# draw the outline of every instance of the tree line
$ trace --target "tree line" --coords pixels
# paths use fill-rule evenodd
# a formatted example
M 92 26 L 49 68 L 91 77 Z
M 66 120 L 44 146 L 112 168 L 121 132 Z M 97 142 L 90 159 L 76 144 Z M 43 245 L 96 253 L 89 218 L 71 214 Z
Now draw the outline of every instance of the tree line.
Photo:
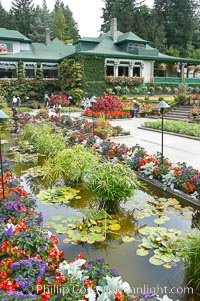
M 178 57 L 182 56 L 196 59 L 200 59 L 200 5 L 199 0 L 154 0 L 154 4 L 152 8 L 148 7 L 143 0 L 103 0 L 104 6 L 102 9 L 102 17 L 101 34 L 109 31 L 111 18 L 117 18 L 118 30 L 124 33 L 130 31 L 142 38 L 149 41 L 151 46 L 166 54 Z M 56 0 L 52 12 L 50 12 L 47 6 L 46 0 L 43 0 L 42 8 L 38 6 L 34 7 L 33 0 L 13 0 L 9 13 L 5 10 L 0 1 L 0 27 L 19 31 L 34 42 L 44 42 L 44 36 L 45 28 L 49 28 L 51 33 L 52 39 L 56 37 L 65 43 L 72 43 L 80 38 L 78 26 L 69 7 L 60 0 Z

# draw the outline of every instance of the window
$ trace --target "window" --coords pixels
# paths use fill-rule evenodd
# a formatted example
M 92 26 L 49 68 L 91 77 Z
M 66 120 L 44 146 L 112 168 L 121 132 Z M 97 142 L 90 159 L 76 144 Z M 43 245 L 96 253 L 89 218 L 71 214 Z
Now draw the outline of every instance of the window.
M 13 47 L 12 43 L 2 42 L 0 42 L 0 54 L 5 54 L 12 53 L 13 51 Z
M 134 44 L 132 43 L 128 43 L 128 47 L 129 49 L 133 49 L 134 48 Z
M 57 79 L 58 77 L 58 64 L 56 63 L 43 63 L 42 62 L 41 67 L 43 71 L 43 78 L 46 79 Z
M 118 68 L 118 76 L 128 76 L 129 74 L 128 73 L 129 67 L 128 66 L 124 66 L 120 64 Z
M 0 64 L 0 78 L 15 78 L 15 79 L 17 78 L 18 64 L 15 62 L 5 62 L 1 61 Z
M 26 50 L 30 50 L 30 46 L 29 43 L 20 43 L 20 51 Z
M 114 76 L 114 65 L 107 65 L 106 68 L 106 76 Z
M 26 78 L 35 78 L 36 76 L 36 72 L 37 64 L 35 63 L 24 63 L 24 67 L 25 75 Z

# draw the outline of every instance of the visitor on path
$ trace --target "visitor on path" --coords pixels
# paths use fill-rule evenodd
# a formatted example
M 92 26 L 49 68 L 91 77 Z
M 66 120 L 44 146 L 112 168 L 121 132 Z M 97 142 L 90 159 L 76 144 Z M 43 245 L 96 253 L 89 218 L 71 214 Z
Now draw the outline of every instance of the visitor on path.
M 17 98 L 17 107 L 21 106 L 21 100 L 19 96 Z
M 137 117 L 138 113 L 140 110 L 140 106 L 139 102 L 135 101 L 135 103 L 134 108 L 135 106 L 134 113 L 134 117 L 138 118 Z
M 90 102 L 89 98 L 86 98 L 85 101 L 84 106 L 84 110 L 86 110 L 90 108 Z
M 49 94 L 45 94 L 44 99 L 44 107 L 47 109 L 49 105 L 49 101 L 50 99 L 48 95 Z
M 18 102 L 16 96 L 13 96 L 12 103 L 13 107 L 17 107 L 18 106 L 17 103 Z

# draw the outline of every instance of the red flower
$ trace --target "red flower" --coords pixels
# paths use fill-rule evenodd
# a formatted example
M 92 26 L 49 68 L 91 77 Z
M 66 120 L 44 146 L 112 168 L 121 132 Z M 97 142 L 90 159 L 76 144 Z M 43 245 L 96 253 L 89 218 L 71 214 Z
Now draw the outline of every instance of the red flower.
M 85 281 L 85 286 L 90 287 L 92 284 L 92 280 L 88 279 Z

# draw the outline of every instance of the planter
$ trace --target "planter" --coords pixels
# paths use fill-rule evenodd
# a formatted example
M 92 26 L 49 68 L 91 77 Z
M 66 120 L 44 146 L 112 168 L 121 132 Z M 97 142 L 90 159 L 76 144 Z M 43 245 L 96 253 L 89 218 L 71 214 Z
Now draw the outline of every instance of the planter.
M 108 134 L 104 134 L 96 133 L 96 137 L 97 135 L 100 139 L 104 140 L 108 138 L 110 136 Z

